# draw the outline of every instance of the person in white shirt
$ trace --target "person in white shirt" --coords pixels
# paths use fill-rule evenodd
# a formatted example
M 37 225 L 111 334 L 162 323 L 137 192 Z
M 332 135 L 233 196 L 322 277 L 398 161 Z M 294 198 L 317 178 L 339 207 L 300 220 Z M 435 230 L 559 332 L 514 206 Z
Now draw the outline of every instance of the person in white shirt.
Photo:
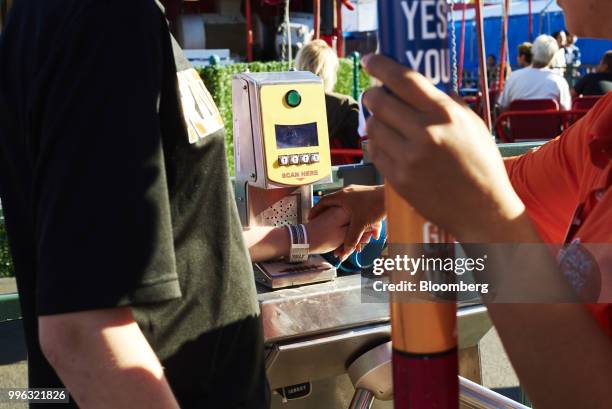
M 553 37 L 546 35 L 538 36 L 532 46 L 533 61 L 531 66 L 515 71 L 511 74 L 507 80 L 502 94 L 499 100 L 499 106 L 503 109 L 507 109 L 512 101 L 520 99 L 553 99 L 557 101 L 561 109 L 566 110 L 571 109 L 571 97 L 569 87 L 567 82 L 564 78 L 553 72 L 550 68 L 550 64 L 558 50 L 558 46 L 556 41 Z
M 568 44 L 567 34 L 563 29 L 552 34 L 552 37 L 557 41 L 558 49 L 553 58 L 551 62 L 550 66 L 553 71 L 561 76 L 565 76 L 567 66 L 566 53 L 565 47 L 566 48 Z

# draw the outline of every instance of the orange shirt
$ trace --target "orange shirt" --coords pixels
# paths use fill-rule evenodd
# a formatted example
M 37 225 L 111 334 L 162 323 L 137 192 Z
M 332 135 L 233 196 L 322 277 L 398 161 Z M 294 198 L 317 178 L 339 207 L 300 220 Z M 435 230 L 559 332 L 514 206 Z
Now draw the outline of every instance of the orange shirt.
M 537 150 L 518 157 L 506 158 L 505 163 L 512 184 L 525 205 L 528 213 L 544 241 L 551 243 L 598 243 L 592 247 L 600 250 L 594 256 L 600 269 L 612 269 L 612 174 L 612 93 L 608 93 L 591 109 L 587 115 L 558 137 Z M 612 304 L 589 304 L 588 306 L 601 326 L 612 337 Z M 602 298 L 609 301 L 612 284 L 608 279 L 612 276 L 612 271 L 602 271 Z

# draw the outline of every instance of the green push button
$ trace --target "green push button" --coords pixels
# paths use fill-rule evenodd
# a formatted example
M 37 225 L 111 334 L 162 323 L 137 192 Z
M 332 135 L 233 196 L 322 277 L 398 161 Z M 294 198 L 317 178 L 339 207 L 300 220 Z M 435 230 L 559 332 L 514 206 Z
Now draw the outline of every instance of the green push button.
M 285 100 L 287 104 L 288 105 L 293 108 L 293 107 L 297 107 L 301 102 L 301 95 L 295 90 L 290 90 L 285 96 Z

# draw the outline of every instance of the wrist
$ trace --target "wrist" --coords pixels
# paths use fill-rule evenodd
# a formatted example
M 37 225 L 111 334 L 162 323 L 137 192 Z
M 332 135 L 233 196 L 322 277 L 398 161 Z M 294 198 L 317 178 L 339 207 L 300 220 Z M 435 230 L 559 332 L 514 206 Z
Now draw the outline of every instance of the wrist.
M 307 262 L 310 250 L 309 237 L 306 226 L 302 223 L 297 225 L 287 225 L 286 229 L 288 233 L 290 246 L 288 256 L 285 258 L 291 263 Z

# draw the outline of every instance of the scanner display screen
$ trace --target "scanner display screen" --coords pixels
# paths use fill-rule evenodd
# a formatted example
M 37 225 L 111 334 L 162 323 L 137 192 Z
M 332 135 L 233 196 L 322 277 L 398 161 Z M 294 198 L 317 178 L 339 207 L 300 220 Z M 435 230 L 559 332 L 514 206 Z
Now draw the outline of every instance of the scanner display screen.
M 304 147 L 319 146 L 318 140 L 317 125 L 316 121 L 311 123 L 295 125 L 275 125 L 276 143 L 278 149 L 297 148 Z

